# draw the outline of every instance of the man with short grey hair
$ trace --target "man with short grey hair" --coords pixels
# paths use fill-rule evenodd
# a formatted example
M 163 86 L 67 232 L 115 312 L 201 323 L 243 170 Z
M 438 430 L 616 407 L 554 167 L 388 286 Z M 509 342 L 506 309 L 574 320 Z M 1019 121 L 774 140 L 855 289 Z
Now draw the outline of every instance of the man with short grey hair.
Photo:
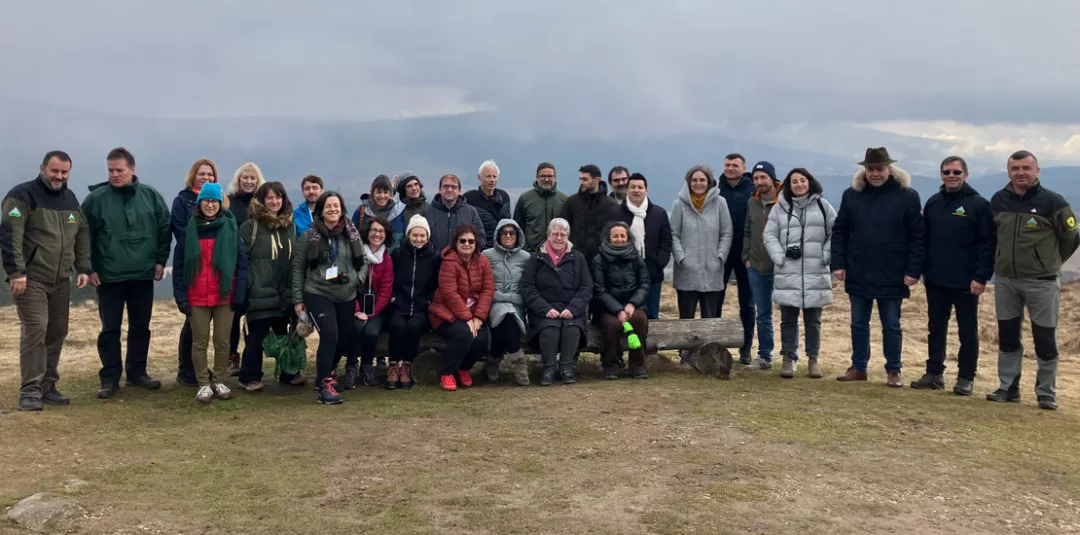
M 478 172 L 479 188 L 464 193 L 463 197 L 468 204 L 475 208 L 480 217 L 487 244 L 491 246 L 496 243 L 495 234 L 498 221 L 511 218 L 510 196 L 507 192 L 497 188 L 500 171 L 494 160 L 487 160 L 481 164 Z

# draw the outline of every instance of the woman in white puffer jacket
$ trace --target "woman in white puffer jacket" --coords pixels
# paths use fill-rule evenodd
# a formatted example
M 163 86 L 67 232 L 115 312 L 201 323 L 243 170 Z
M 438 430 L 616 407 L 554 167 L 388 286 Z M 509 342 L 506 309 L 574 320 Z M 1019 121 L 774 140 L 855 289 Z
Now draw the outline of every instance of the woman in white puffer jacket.
M 789 172 L 782 184 L 779 202 L 770 213 L 764 232 L 764 241 L 767 252 L 774 264 L 773 299 L 781 308 L 781 354 L 783 358 L 781 377 L 793 378 L 798 360 L 798 318 L 801 309 L 804 321 L 806 353 L 808 358 L 808 375 L 813 378 L 823 377 L 818 363 L 821 335 L 821 309 L 833 302 L 830 259 L 832 229 L 837 213 L 829 202 L 822 197 L 822 186 L 806 169 L 797 168 Z

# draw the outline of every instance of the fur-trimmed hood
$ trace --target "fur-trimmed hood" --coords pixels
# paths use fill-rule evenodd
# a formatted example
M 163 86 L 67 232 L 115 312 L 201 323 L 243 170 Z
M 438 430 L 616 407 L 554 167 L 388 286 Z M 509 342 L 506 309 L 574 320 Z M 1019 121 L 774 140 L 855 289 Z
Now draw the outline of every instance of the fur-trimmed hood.
M 910 175 L 902 169 L 893 165 L 889 166 L 890 177 L 896 180 L 902 189 L 909 189 L 911 181 Z M 863 191 L 867 185 L 866 178 L 866 169 L 862 168 L 853 175 L 851 187 L 856 191 Z
M 283 209 L 275 216 L 270 215 L 269 210 L 261 203 L 256 199 L 253 198 L 248 208 L 248 213 L 250 217 L 264 224 L 271 230 L 275 230 L 286 227 L 293 223 L 293 211 Z

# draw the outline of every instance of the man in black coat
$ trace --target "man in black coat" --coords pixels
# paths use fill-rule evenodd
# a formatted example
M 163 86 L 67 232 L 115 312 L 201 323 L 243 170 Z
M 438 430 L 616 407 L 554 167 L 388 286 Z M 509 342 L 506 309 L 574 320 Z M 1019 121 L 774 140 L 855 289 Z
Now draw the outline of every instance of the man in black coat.
M 927 202 L 923 211 L 926 227 L 927 242 L 924 272 L 929 320 L 928 353 L 925 375 L 910 384 L 914 389 L 944 389 L 943 378 L 949 319 L 954 306 L 959 333 L 958 373 L 954 393 L 970 397 L 979 354 L 978 301 L 993 274 L 996 234 L 990 203 L 966 183 L 968 171 L 966 162 L 960 156 L 950 156 L 941 163 L 942 187 Z
M 911 188 L 909 174 L 894 166 L 886 148 L 867 148 L 862 170 L 853 175 L 852 186 L 844 192 L 832 234 L 831 265 L 835 276 L 845 283 L 851 306 L 852 366 L 837 379 L 841 381 L 866 381 L 870 352 L 869 324 L 873 304 L 876 299 L 882 325 L 884 354 L 889 387 L 901 387 L 902 332 L 900 318 L 902 300 L 910 296 L 909 287 L 917 283 L 922 273 L 925 250 L 926 232 L 918 192 Z
M 493 246 L 496 242 L 496 226 L 499 221 L 512 218 L 509 194 L 505 191 L 497 188 L 499 177 L 499 168 L 493 160 L 487 160 L 481 164 L 478 174 L 480 185 L 478 189 L 465 192 L 463 196 L 468 204 L 476 209 L 481 220 L 486 239 L 486 244 Z
M 623 222 L 630 227 L 640 254 L 644 257 L 651 281 L 650 292 L 646 307 L 646 311 L 648 319 L 657 319 L 659 314 L 662 284 L 664 280 L 664 271 L 670 261 L 672 246 L 672 237 L 668 214 L 664 208 L 648 201 L 648 179 L 639 173 L 633 173 L 628 180 L 627 198 L 610 209 L 609 220 Z
M 567 198 L 562 207 L 560 217 L 567 220 L 570 225 L 570 239 L 573 244 L 574 249 L 581 252 L 590 266 L 600 247 L 602 231 L 612 207 L 618 203 L 609 196 L 599 168 L 592 163 L 579 168 L 579 192 Z

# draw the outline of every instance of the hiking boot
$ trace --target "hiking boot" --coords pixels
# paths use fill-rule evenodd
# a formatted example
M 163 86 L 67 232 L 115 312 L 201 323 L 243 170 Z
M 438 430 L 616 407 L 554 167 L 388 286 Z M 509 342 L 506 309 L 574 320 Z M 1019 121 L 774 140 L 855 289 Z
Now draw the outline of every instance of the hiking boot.
M 240 372 L 240 368 L 241 358 L 239 353 L 231 353 L 229 357 L 229 361 L 227 369 L 227 373 L 229 377 L 234 377 L 239 376 Z
M 458 370 L 456 375 L 458 384 L 462 387 L 465 388 L 471 387 L 473 383 L 471 376 L 468 370 Z
M 973 393 L 973 381 L 966 379 L 959 378 L 956 382 L 953 391 L 956 394 L 964 396 L 971 396 Z
M 523 352 L 519 350 L 519 351 L 509 355 L 510 363 L 513 370 L 515 380 L 518 385 L 523 386 L 528 386 L 530 382 L 527 358 Z
M 786 355 L 783 358 L 781 371 L 780 372 L 780 376 L 783 378 L 793 378 L 795 373 L 796 367 L 796 363 L 790 356 Z
M 552 385 L 554 381 L 555 371 L 554 367 L 550 368 L 545 368 L 542 372 L 540 383 L 541 386 L 548 386 Z
M 904 387 L 900 371 L 892 371 L 887 373 L 887 386 L 895 388 Z
M 100 399 L 108 399 L 114 396 L 119 390 L 119 386 L 118 382 L 109 380 L 102 380 L 97 396 Z
M 816 379 L 824 377 L 822 371 L 820 368 L 818 358 L 811 357 L 807 359 L 808 377 Z
M 619 372 L 611 370 L 605 370 L 603 378 L 606 380 L 617 380 L 619 377 Z
M 619 368 L 622 369 L 626 367 L 626 362 L 623 356 L 619 355 L 617 358 L 617 362 L 616 363 Z
M 214 383 L 213 388 L 215 395 L 219 398 L 223 400 L 227 400 L 231 398 L 231 390 L 225 385 L 221 383 Z
M 262 390 L 264 387 L 263 383 L 257 380 L 246 383 L 239 381 L 239 386 L 248 392 L 254 392 Z
M 633 377 L 637 379 L 648 379 L 648 372 L 644 367 L 640 367 L 632 371 Z
M 411 373 L 412 363 L 408 362 L 401 362 L 399 366 L 398 376 L 401 389 L 410 389 L 414 384 Z
M 750 370 L 768 370 L 772 369 L 773 365 L 772 360 L 765 360 L 761 358 L 758 358 L 753 360 L 744 368 Z M 742 358 L 740 356 L 740 362 L 742 362 Z
M 293 386 L 304 386 L 306 383 L 306 379 L 300 372 L 284 383 Z M 279 382 L 281 382 L 280 379 L 279 377 Z
M 441 386 L 444 390 L 449 391 L 456 391 L 457 387 L 456 381 L 452 375 L 442 375 L 440 380 Z
M 1041 395 L 1038 398 L 1038 404 L 1041 409 L 1048 410 L 1057 410 L 1058 406 L 1054 397 L 1055 396 Z
M 837 377 L 836 379 L 842 382 L 863 381 L 867 381 L 867 372 L 857 370 L 853 367 L 849 367 L 844 374 Z
M 346 364 L 346 372 L 341 384 L 342 390 L 352 390 L 356 388 L 356 383 L 358 375 L 358 364 Z
M 336 379 L 329 377 L 324 379 L 318 394 L 317 400 L 320 404 L 333 405 L 342 403 L 342 399 L 336 389 Z
M 500 360 L 495 358 L 490 357 L 486 359 L 484 368 L 485 374 L 489 382 L 496 383 L 500 380 Z
M 362 366 L 363 376 L 363 385 L 368 387 L 372 387 L 377 385 L 375 374 L 375 368 L 372 363 L 367 363 Z
M 38 396 L 24 396 L 20 397 L 18 410 L 23 411 L 44 411 L 44 404 L 42 398 Z
M 64 396 L 54 387 L 43 395 L 42 396 L 42 402 L 46 404 L 59 405 L 69 405 L 71 400 Z
M 387 369 L 387 379 L 386 388 L 392 390 L 396 388 L 399 381 L 399 374 L 400 368 L 398 363 L 390 363 Z
M 744 350 L 740 349 L 740 355 L 739 360 L 740 364 L 746 366 L 750 366 L 753 361 L 749 347 Z
M 920 378 L 910 384 L 911 388 L 916 389 L 922 389 L 939 390 L 944 389 L 944 383 L 943 376 L 927 373 Z
M 377 367 L 382 370 L 388 370 L 388 366 L 389 366 L 387 357 L 378 357 L 376 363 Z
M 1020 393 L 1018 389 L 1015 390 L 1011 389 L 1007 390 L 999 388 L 993 392 L 986 395 L 986 400 L 994 402 L 1020 402 L 1021 398 Z
M 126 386 L 133 386 L 151 390 L 158 389 L 161 385 L 160 381 L 153 378 L 147 374 L 144 374 L 134 379 L 127 377 Z
M 572 384 L 576 383 L 576 379 L 574 373 L 573 367 L 563 367 L 560 373 L 563 384 Z
M 175 382 L 180 385 L 188 387 L 198 387 L 199 385 L 197 380 L 194 374 L 178 373 L 176 377 Z

